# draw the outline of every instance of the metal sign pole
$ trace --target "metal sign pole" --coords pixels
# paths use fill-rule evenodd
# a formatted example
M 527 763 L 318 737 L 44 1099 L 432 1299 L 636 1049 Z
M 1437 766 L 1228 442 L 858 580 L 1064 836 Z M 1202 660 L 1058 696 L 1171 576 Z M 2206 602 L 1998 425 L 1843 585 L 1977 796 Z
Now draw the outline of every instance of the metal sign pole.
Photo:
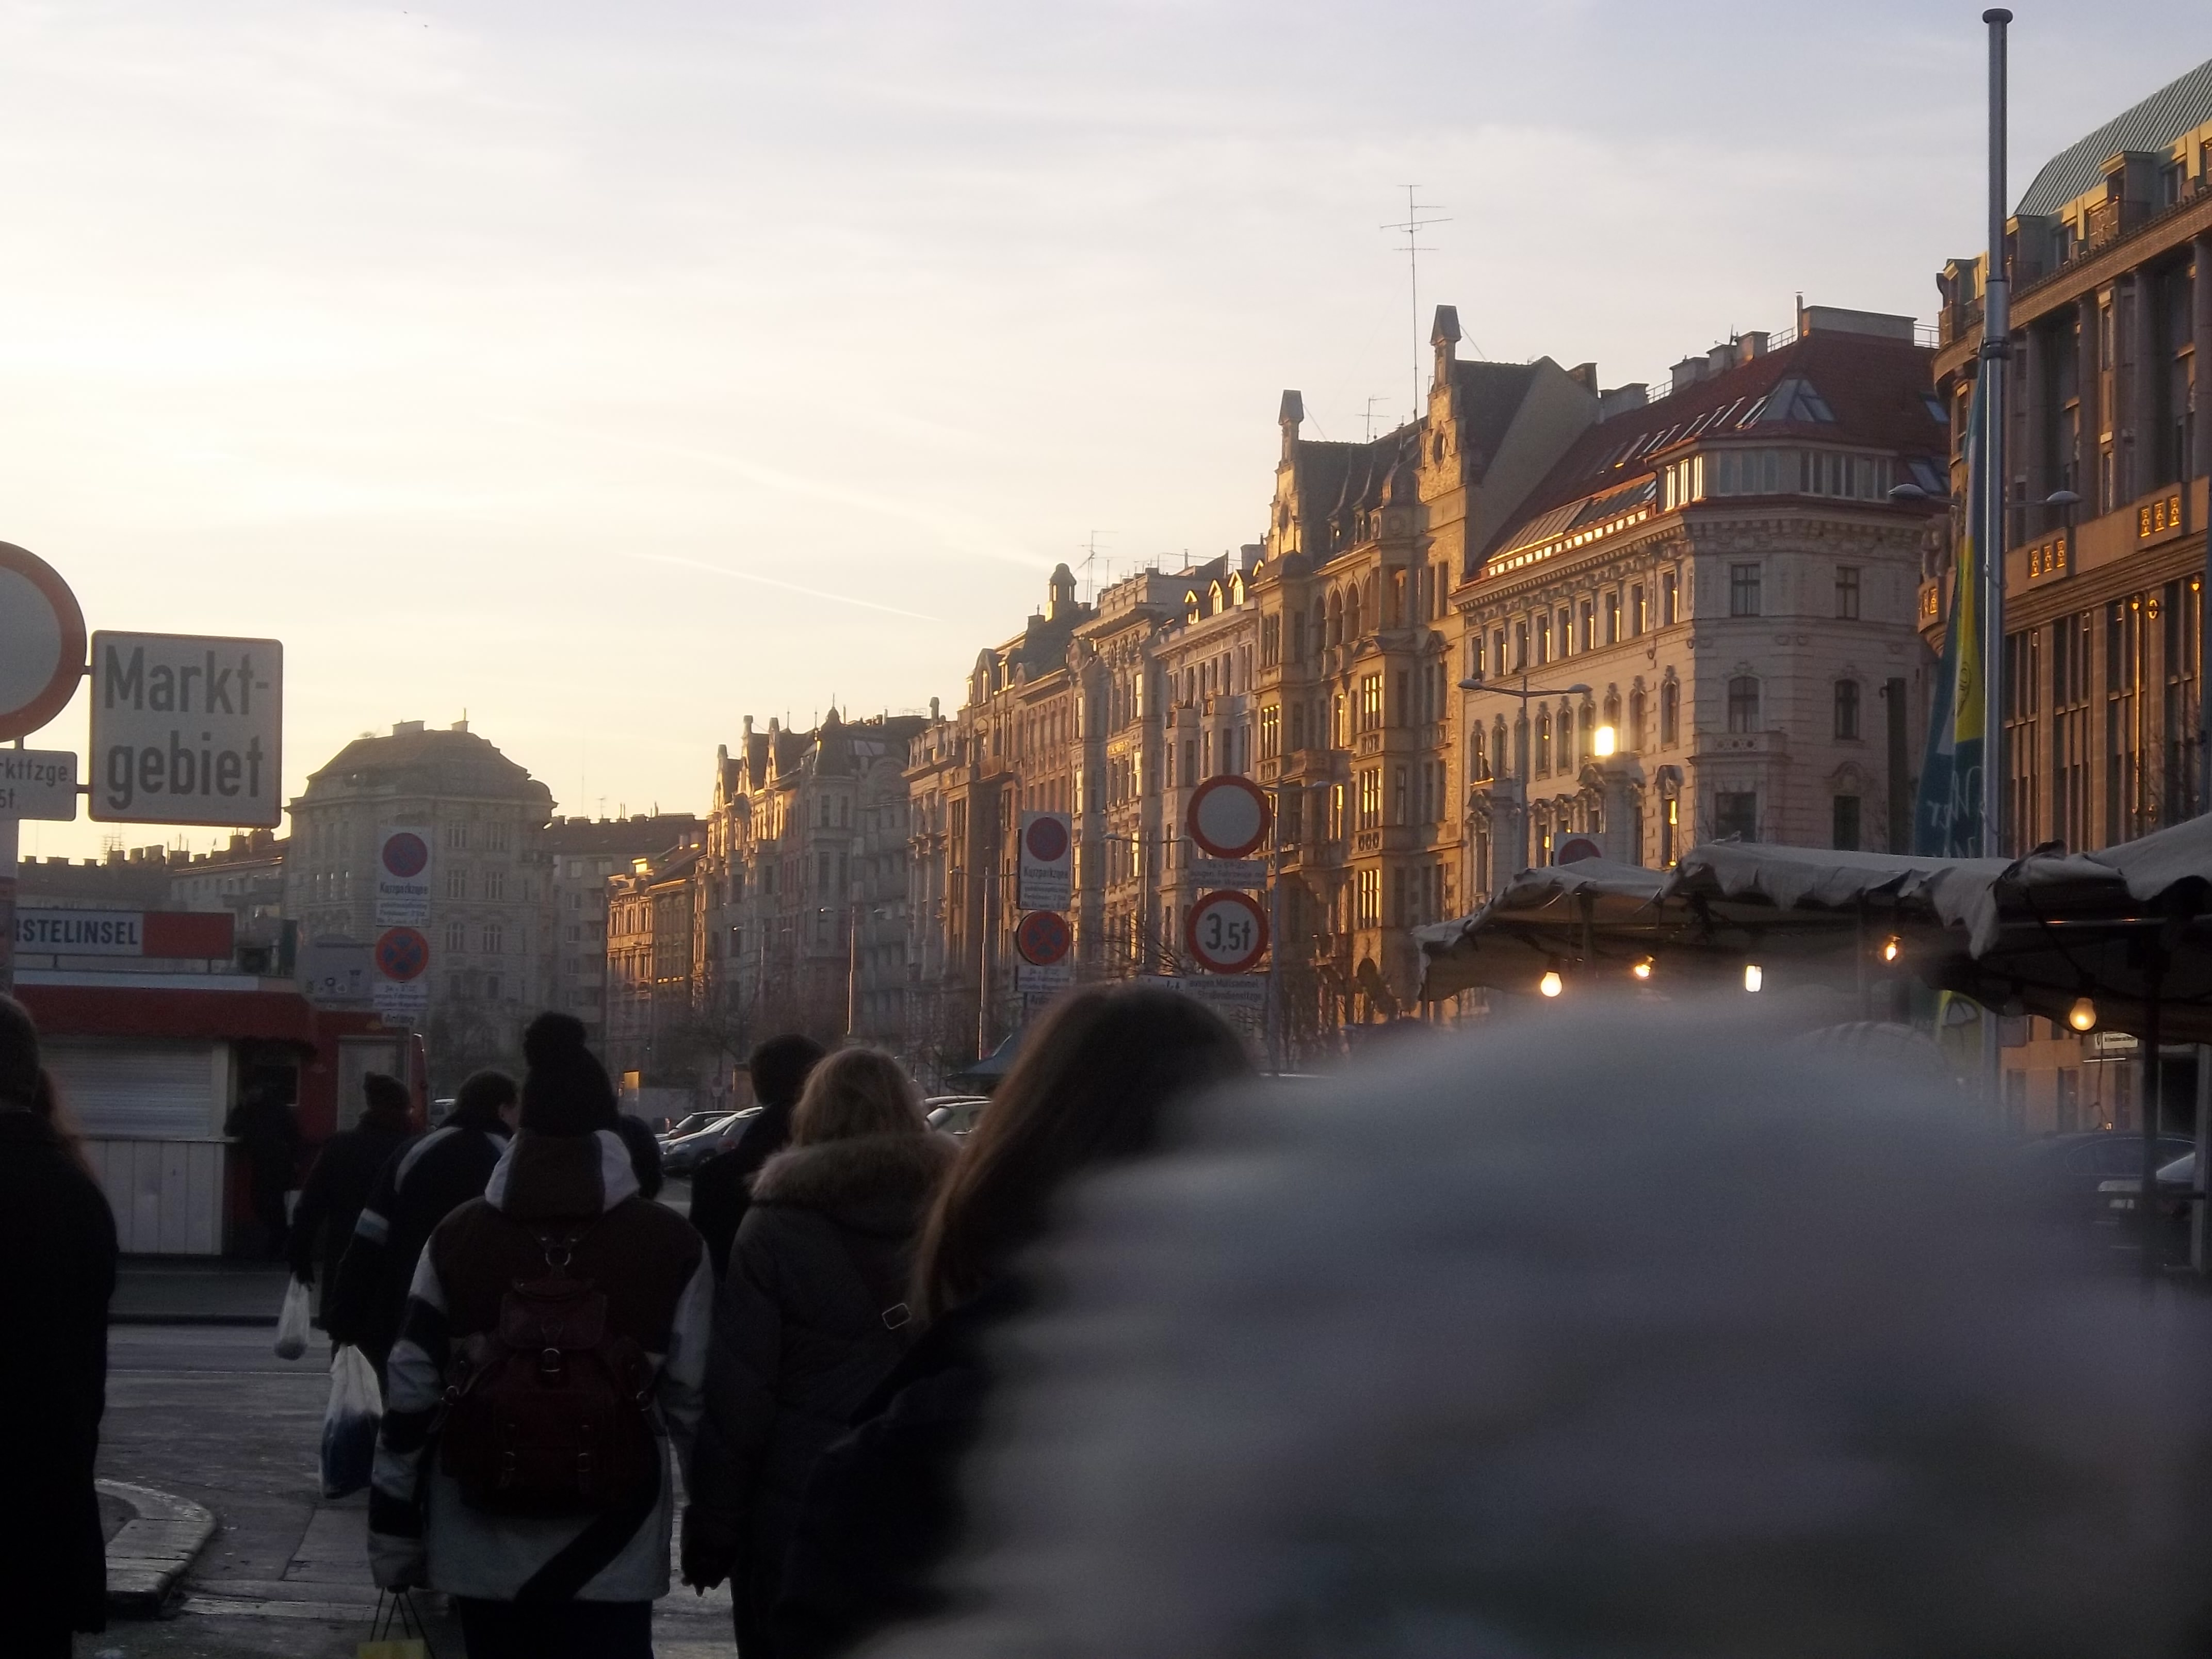
M 1985 857 L 2002 857 L 2006 852 L 2004 814 L 2008 765 L 2005 740 L 2005 574 L 2008 527 L 2005 510 L 2007 453 L 2006 364 L 2009 351 L 2008 271 L 2006 260 L 2007 183 L 2007 28 L 2012 12 L 1996 7 L 1982 14 L 1988 30 L 1988 215 L 1981 361 L 1984 405 L 1980 487 L 1984 506 L 1981 555 L 1984 602 L 1983 787 L 1980 850 Z M 2003 1111 L 2002 1051 L 1996 1010 L 1984 1006 L 1981 1019 L 1985 1076 L 1993 1119 Z
M 19 821 L 13 817 L 0 817 L 0 995 L 12 995 L 14 988 Z

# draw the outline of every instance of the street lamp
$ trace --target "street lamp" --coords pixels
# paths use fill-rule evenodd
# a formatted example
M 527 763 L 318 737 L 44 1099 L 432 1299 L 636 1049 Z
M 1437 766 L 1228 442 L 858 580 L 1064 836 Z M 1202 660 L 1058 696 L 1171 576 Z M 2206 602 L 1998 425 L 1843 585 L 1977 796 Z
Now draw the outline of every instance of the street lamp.
M 1522 672 L 1519 688 L 1491 684 L 1474 676 L 1461 679 L 1455 684 L 1463 692 L 1486 692 L 1518 698 L 1522 707 L 1516 731 L 1527 723 L 1526 707 L 1529 700 L 1591 695 L 1592 687 L 1583 682 L 1557 689 L 1530 688 L 1527 673 Z M 1516 830 L 1516 867 L 1524 866 L 1528 860 L 1526 837 L 1528 772 L 1528 744 L 1524 741 L 1516 741 L 1515 779 L 1521 786 L 1520 817 Z

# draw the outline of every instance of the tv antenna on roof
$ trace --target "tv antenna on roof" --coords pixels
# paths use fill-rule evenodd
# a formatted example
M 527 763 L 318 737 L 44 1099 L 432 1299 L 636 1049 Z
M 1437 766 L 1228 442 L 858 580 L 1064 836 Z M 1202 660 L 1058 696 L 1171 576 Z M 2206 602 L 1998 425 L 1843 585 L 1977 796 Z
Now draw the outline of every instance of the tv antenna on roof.
M 1095 599 L 1097 586 L 1094 577 L 1094 567 L 1103 556 L 1097 544 L 1100 533 L 1109 534 L 1113 532 L 1101 532 L 1094 529 L 1089 532 L 1086 542 L 1080 544 L 1085 555 L 1079 566 L 1086 586 L 1085 602 Z M 1108 564 L 1110 582 L 1110 559 Z
M 1366 399 L 1365 417 L 1365 441 L 1371 441 L 1373 437 L 1374 405 L 1378 402 L 1386 401 L 1382 397 L 1370 396 Z
M 1418 292 L 1418 252 L 1436 249 L 1418 243 L 1418 233 L 1434 224 L 1450 222 L 1449 218 L 1423 218 L 1422 214 L 1434 211 L 1442 204 L 1419 204 L 1416 199 L 1417 185 L 1405 185 L 1408 204 L 1405 221 L 1379 227 L 1384 230 L 1405 234 L 1409 272 L 1409 293 L 1415 331 L 1413 380 L 1413 418 L 1419 421 L 1421 404 L 1420 370 L 1419 307 Z

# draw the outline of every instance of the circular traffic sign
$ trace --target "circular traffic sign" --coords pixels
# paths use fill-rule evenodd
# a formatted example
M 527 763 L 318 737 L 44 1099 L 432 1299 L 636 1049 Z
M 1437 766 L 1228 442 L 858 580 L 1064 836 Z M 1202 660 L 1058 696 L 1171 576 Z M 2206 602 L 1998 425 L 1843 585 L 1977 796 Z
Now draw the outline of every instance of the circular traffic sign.
M 1209 856 L 1223 859 L 1242 859 L 1250 854 L 1266 839 L 1272 815 L 1267 796 L 1258 786 L 1241 776 L 1225 775 L 1206 779 L 1194 789 L 1186 812 L 1186 828 L 1192 840 Z
M 386 871 L 396 878 L 407 879 L 418 875 L 427 867 L 429 858 L 428 848 L 422 837 L 410 831 L 398 831 L 388 836 L 383 845 L 381 860 Z
M 68 586 L 43 560 L 18 546 L 0 542 L 0 739 L 25 737 L 55 719 L 73 696 L 87 661 L 88 635 L 82 611 Z
M 1215 973 L 1237 974 L 1247 971 L 1265 954 L 1269 942 L 1267 916 L 1258 902 L 1247 893 L 1232 889 L 1209 892 L 1195 902 L 1187 914 L 1184 928 L 1185 942 L 1190 955 L 1204 968 Z
M 1024 915 L 1015 933 L 1016 947 L 1024 960 L 1035 966 L 1053 966 L 1066 958 L 1072 940 L 1068 924 L 1061 915 L 1049 911 L 1032 911 Z
M 1601 858 L 1603 849 L 1594 838 L 1583 835 L 1574 835 L 1561 840 L 1555 847 L 1553 861 L 1555 865 L 1565 865 Z
M 399 927 L 388 929 L 378 938 L 374 951 L 375 964 L 381 976 L 389 981 L 406 982 L 420 977 L 428 969 L 430 951 L 424 934 L 411 927 Z
M 1057 864 L 1066 855 L 1069 844 L 1069 835 L 1066 823 L 1057 816 L 1042 815 L 1035 818 L 1029 826 L 1024 838 L 1027 850 L 1032 859 L 1042 864 Z

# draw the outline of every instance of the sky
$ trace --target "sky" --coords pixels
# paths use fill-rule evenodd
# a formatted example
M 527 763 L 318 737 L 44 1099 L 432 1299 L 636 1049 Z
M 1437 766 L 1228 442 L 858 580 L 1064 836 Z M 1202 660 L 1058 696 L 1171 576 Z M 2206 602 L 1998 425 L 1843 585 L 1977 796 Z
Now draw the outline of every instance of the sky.
M 1431 307 L 1458 306 L 1464 356 L 1597 362 L 1603 385 L 1648 379 L 1737 330 L 1787 327 L 1796 300 L 1933 317 L 1936 269 L 1982 243 L 1984 36 L 1978 4 L 1620 0 L 1109 4 L 526 3 L 0 3 L 0 533 L 57 567 L 96 628 L 276 637 L 286 647 L 285 770 L 292 790 L 349 739 L 399 720 L 462 719 L 549 785 L 563 814 L 700 809 L 740 720 L 953 706 L 977 650 L 1018 631 L 1060 561 L 1092 583 L 1257 539 L 1271 490 L 1279 392 L 1302 388 L 1310 435 L 1355 439 L 1407 415 Z M 2200 0 L 2027 4 L 2013 29 L 2013 196 L 2050 155 L 2209 56 L 2212 26 Z M 26 823 L 24 854 L 94 856 L 106 843 L 211 846 L 224 831 Z M 1414 295 L 1401 235 L 1409 182 L 1429 208 Z M 83 749 L 82 696 L 32 744 Z

